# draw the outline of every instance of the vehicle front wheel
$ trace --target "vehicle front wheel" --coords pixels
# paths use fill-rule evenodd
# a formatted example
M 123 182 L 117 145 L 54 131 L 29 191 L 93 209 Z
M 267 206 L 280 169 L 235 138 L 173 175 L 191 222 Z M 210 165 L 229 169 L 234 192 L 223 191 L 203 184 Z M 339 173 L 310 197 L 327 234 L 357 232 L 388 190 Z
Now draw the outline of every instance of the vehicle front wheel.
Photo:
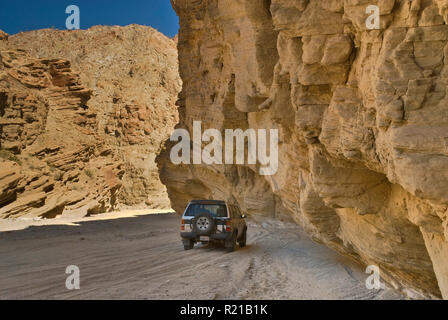
M 193 240 L 183 240 L 184 250 L 189 250 L 193 249 L 194 245 L 194 244 Z
M 237 242 L 237 238 L 236 233 L 233 233 L 231 239 L 227 241 L 226 241 L 225 245 L 227 252 L 232 252 L 236 250 Z
M 246 246 L 247 236 L 247 229 L 245 229 L 242 234 L 240 239 L 239 239 L 238 243 L 241 248 Z

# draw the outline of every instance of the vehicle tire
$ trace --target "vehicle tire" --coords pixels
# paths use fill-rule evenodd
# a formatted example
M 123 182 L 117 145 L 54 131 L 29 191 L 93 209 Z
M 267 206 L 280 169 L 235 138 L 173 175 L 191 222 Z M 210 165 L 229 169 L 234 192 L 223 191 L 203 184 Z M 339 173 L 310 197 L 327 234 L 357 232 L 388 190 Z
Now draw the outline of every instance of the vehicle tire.
M 243 234 L 242 233 L 240 240 L 239 238 L 238 243 L 241 248 L 246 246 L 247 236 L 247 229 L 244 229 Z
M 189 250 L 193 249 L 194 245 L 194 241 L 190 239 L 191 240 L 183 240 L 184 250 Z
M 200 213 L 196 215 L 192 222 L 193 230 L 194 233 L 199 236 L 207 236 L 215 232 L 216 230 L 216 224 L 215 220 L 213 216 L 206 212 L 202 213 Z
M 231 239 L 227 241 L 226 241 L 225 245 L 227 253 L 228 252 L 232 252 L 236 250 L 237 244 L 237 234 L 235 233 L 233 233 Z

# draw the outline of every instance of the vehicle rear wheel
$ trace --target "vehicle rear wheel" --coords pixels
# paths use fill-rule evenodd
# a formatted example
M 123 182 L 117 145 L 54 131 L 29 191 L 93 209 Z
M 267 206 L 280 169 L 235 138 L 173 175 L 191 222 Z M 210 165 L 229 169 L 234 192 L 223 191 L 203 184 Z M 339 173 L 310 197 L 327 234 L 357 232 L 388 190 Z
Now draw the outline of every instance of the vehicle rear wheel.
M 226 241 L 225 245 L 227 252 L 232 252 L 236 250 L 237 244 L 237 238 L 236 233 L 233 233 L 231 239 L 227 241 Z
M 238 243 L 241 248 L 246 246 L 247 236 L 247 230 L 246 228 L 243 232 L 242 236 L 241 237 L 238 242 Z
M 215 232 L 216 230 L 216 223 L 214 217 L 210 214 L 206 212 L 204 212 L 196 215 L 194 219 L 192 220 L 192 224 L 193 232 L 198 235 L 201 236 L 207 236 Z
M 183 240 L 184 250 L 189 250 L 193 249 L 194 245 L 194 241 L 190 239 L 191 240 Z

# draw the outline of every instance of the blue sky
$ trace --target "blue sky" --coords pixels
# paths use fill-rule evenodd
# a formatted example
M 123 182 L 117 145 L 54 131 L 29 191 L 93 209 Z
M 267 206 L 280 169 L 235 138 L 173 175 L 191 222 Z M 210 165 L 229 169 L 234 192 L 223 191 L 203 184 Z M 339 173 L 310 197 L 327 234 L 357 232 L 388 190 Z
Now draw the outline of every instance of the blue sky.
M 1 0 L 0 7 L 0 29 L 9 34 L 14 34 L 19 32 L 52 27 L 59 29 L 65 29 L 65 23 L 66 19 L 69 15 L 65 13 L 66 7 L 70 5 L 77 5 L 80 10 L 80 25 L 81 29 L 86 29 L 95 25 L 120 25 L 122 26 L 134 23 L 153 27 L 171 38 L 178 33 L 178 19 L 174 11 L 171 6 L 170 0 L 9 0 L 11 1 Z

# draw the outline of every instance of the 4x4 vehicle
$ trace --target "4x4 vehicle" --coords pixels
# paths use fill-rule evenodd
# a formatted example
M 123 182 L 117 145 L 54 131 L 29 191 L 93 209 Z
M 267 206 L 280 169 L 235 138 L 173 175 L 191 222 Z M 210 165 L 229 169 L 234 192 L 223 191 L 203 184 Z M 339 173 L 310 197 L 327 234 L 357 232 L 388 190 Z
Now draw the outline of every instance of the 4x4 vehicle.
M 189 250 L 193 248 L 195 243 L 200 242 L 204 243 L 213 242 L 218 242 L 223 243 L 229 252 L 234 251 L 238 243 L 240 247 L 245 247 L 247 235 L 246 215 L 242 213 L 240 209 L 237 205 L 229 204 L 224 201 L 206 200 L 193 200 L 188 205 L 182 217 L 181 232 L 180 233 L 185 250 Z

